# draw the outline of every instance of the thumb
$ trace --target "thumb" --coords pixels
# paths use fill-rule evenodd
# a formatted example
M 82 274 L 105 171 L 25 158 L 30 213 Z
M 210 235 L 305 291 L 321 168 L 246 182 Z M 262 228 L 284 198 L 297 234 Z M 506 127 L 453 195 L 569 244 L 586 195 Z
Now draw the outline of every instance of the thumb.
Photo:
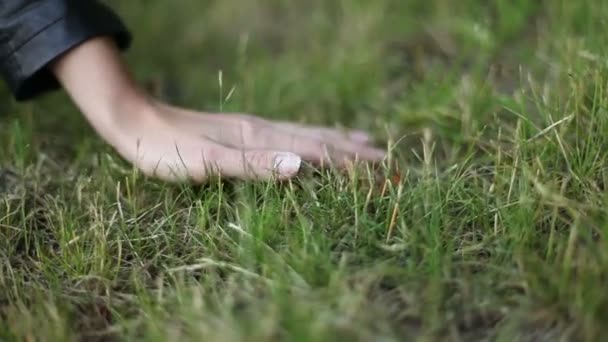
M 299 155 L 289 152 L 258 150 L 242 151 L 234 149 L 223 155 L 218 162 L 222 174 L 229 177 L 244 179 L 269 179 L 275 176 L 282 180 L 288 179 L 296 176 L 300 169 L 302 160 Z

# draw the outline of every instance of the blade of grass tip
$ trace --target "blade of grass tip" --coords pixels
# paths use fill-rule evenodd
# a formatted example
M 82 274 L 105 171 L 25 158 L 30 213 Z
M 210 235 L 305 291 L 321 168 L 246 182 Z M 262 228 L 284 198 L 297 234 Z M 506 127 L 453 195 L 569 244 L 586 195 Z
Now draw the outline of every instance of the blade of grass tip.
M 223 70 L 220 69 L 218 73 L 219 94 L 219 100 L 220 112 L 223 112 Z
M 369 188 L 366 195 L 363 210 L 367 212 L 375 189 L 375 184 L 376 180 L 374 170 L 370 169 L 372 168 L 368 166 L 366 168 L 368 176 Z
M 572 175 L 578 182 L 582 184 L 584 183 L 580 178 L 576 172 L 574 170 L 564 142 L 562 138 L 558 132 L 554 129 L 551 130 L 554 134 L 561 152 L 569 170 L 569 171 Z M 551 120 L 552 120 L 551 116 L 549 116 Z
M 507 206 L 511 202 L 511 198 L 513 191 L 517 173 L 518 171 L 520 160 L 520 151 L 521 145 L 518 139 L 521 129 L 521 124 L 522 126 L 521 120 L 517 120 L 516 128 L 515 133 L 516 144 L 515 149 L 515 161 L 512 170 L 507 197 Z
M 389 243 L 396 225 L 400 207 L 400 203 L 402 196 L 404 187 L 403 182 L 400 182 L 397 187 L 397 195 L 395 201 L 395 202 L 389 223 L 386 239 L 386 243 Z
M 551 124 L 532 137 L 525 142 L 529 143 L 540 138 L 544 136 L 558 126 L 562 124 L 566 123 L 574 118 L 574 114 L 571 114 Z

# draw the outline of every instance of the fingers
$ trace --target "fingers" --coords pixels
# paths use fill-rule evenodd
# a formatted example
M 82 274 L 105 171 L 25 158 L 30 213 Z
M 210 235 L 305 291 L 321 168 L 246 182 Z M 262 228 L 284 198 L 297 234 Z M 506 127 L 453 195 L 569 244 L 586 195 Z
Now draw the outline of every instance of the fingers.
M 370 137 L 366 133 L 358 131 L 343 133 L 333 129 L 305 127 L 288 123 L 275 124 L 258 120 L 249 121 L 241 118 L 238 125 L 232 125 L 232 138 L 228 140 L 236 148 L 248 150 L 255 150 L 264 149 L 289 151 L 299 155 L 306 160 L 318 164 L 330 163 L 339 166 L 345 162 L 354 159 L 376 162 L 381 160 L 386 156 L 384 151 L 370 146 L 361 141 L 369 141 Z
M 356 130 L 343 132 L 336 129 L 283 122 L 274 123 L 258 118 L 246 115 L 230 114 L 209 114 L 205 116 L 197 115 L 190 115 L 184 123 L 191 122 L 183 125 L 185 130 L 199 130 L 203 127 L 206 131 L 201 137 L 212 140 L 222 145 L 240 150 L 279 150 L 292 152 L 299 155 L 307 161 L 317 164 L 332 164 L 338 167 L 345 162 L 355 159 L 376 162 L 384 158 L 385 151 L 368 146 L 372 138 L 365 132 Z
M 286 180 L 294 177 L 299 173 L 303 159 L 316 163 L 333 163 L 337 166 L 343 166 L 355 155 L 367 160 L 379 160 L 384 156 L 383 151 L 353 143 L 344 143 L 341 149 L 334 149 L 326 144 L 313 139 L 292 135 L 275 136 L 277 149 L 270 150 L 264 149 L 235 149 L 209 141 L 182 140 L 180 144 L 175 144 L 174 148 L 168 149 L 166 144 L 157 142 L 145 144 L 144 154 L 132 160 L 146 174 L 167 181 L 175 182 L 190 181 L 197 183 L 203 183 L 216 176 L 224 178 L 234 178 L 244 180 Z
M 259 180 L 266 180 L 276 178 L 284 181 L 297 175 L 300 169 L 302 160 L 300 156 L 291 152 L 260 150 L 253 150 L 243 151 L 235 149 L 226 149 L 216 160 L 217 167 L 222 175 L 232 178 Z
M 370 135 L 365 132 L 357 130 L 342 132 L 338 130 L 324 127 L 301 125 L 288 122 L 280 122 L 271 125 L 275 132 L 273 144 L 284 144 L 288 141 L 291 141 L 291 150 L 296 153 L 300 154 L 308 160 L 316 163 L 332 162 L 340 165 L 350 160 L 355 159 L 374 162 L 381 161 L 386 155 L 385 151 L 373 147 L 368 145 L 371 140 Z
M 285 179 L 296 174 L 300 164 L 303 160 L 323 166 L 327 165 L 341 167 L 355 160 L 377 162 L 385 158 L 385 151 L 369 145 L 371 138 L 366 132 L 356 130 L 343 132 L 336 129 L 283 122 L 276 123 L 247 115 L 227 114 L 205 114 L 177 111 L 171 122 L 183 133 L 208 146 L 212 143 L 217 146 L 221 146 L 221 153 L 216 149 L 206 149 L 205 168 L 210 171 L 199 171 L 201 158 L 189 158 L 198 160 L 199 164 L 188 165 L 188 169 L 193 169 L 195 179 L 204 179 L 209 173 L 218 173 L 228 177 L 247 178 L 267 178 L 274 174 Z M 288 162 L 274 162 L 284 156 Z M 287 155 L 280 154 L 281 152 L 292 153 Z M 174 111 L 171 107 L 166 111 Z
M 287 122 L 281 122 L 274 125 L 283 131 L 288 133 L 301 135 L 322 140 L 326 139 L 341 140 L 350 140 L 357 143 L 366 144 L 371 141 L 371 136 L 366 132 L 358 130 L 350 130 L 342 132 L 342 131 L 325 127 L 301 125 Z
M 383 150 L 359 143 L 340 135 L 336 132 L 328 132 L 322 133 L 318 131 L 309 131 L 307 136 L 294 133 L 286 133 L 271 126 L 257 141 L 258 147 L 272 146 L 287 150 L 302 156 L 306 160 L 318 164 L 324 164 L 328 163 L 340 167 L 345 163 L 354 159 L 362 161 L 378 162 L 382 160 L 386 154 Z

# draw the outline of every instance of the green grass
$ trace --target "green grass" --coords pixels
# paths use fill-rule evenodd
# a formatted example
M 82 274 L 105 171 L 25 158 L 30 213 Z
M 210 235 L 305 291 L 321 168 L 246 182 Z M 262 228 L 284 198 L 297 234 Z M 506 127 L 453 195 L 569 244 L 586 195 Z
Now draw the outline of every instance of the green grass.
M 247 112 L 270 118 L 361 128 L 371 131 L 400 165 L 401 181 L 385 186 L 328 171 L 283 184 L 215 183 L 197 187 L 169 185 L 140 176 L 95 135 L 62 92 L 31 103 L 16 105 L 6 90 L 0 90 L 0 167 L 0 339 L 5 340 L 78 340 L 331 341 L 473 340 L 526 341 L 548 340 L 597 341 L 607 337 L 608 301 L 608 218 L 605 212 L 608 199 L 608 2 L 597 0 L 484 0 L 216 1 L 184 0 L 176 1 L 113 1 L 137 38 L 127 56 L 139 79 L 172 103 L 203 110 Z

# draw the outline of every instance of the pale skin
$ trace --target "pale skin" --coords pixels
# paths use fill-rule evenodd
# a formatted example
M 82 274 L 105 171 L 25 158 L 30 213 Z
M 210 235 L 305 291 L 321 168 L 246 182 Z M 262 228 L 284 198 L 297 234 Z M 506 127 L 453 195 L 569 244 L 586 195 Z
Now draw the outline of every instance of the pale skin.
M 268 121 L 251 115 L 232 113 L 207 113 L 180 108 L 160 101 L 150 96 L 137 84 L 114 43 L 109 37 L 99 37 L 86 41 L 55 60 L 50 67 L 52 71 L 96 132 L 122 156 L 145 174 L 169 182 L 185 181 L 203 183 L 213 176 L 246 180 L 287 180 L 297 175 L 304 161 L 319 165 L 325 163 L 340 167 L 356 161 L 380 162 L 385 156 L 385 151 L 370 145 L 370 138 L 365 132 L 355 131 L 345 132 L 323 127 L 304 126 L 292 123 Z

